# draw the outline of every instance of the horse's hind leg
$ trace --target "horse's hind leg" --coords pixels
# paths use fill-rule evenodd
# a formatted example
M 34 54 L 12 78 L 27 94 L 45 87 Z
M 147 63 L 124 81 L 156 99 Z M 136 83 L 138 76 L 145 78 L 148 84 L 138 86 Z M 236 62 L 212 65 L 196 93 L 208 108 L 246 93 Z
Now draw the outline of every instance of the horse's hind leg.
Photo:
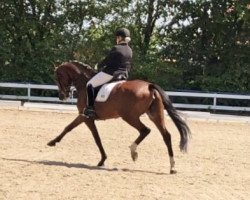
M 139 135 L 135 141 L 134 141 L 130 147 L 131 152 L 131 156 L 134 162 L 135 161 L 136 161 L 138 157 L 138 153 L 136 151 L 137 147 L 145 138 L 150 132 L 151 130 L 147 127 L 140 121 L 139 117 L 135 117 L 131 118 L 123 118 L 124 122 L 125 121 L 129 124 L 135 128 L 139 131 Z
M 83 116 L 79 115 L 78 116 L 78 117 L 73 120 L 69 125 L 65 127 L 61 134 L 59 135 L 54 139 L 50 141 L 47 145 L 50 146 L 55 146 L 57 142 L 58 143 L 59 143 L 65 135 L 80 124 L 85 121 L 85 118 Z
M 164 116 L 164 112 L 163 108 L 164 108 L 160 99 L 158 98 L 156 98 L 152 103 L 148 112 L 147 113 L 149 117 L 154 123 L 160 132 L 167 147 L 170 160 L 170 172 L 171 174 L 175 174 L 176 173 L 175 166 L 174 156 L 172 147 L 171 136 L 165 126 Z

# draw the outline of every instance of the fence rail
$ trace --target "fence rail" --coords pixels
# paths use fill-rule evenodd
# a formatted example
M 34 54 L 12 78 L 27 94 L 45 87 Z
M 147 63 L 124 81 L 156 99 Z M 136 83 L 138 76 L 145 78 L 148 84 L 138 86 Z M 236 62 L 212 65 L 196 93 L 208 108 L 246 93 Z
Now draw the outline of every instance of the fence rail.
M 176 108 L 195 109 L 203 109 L 216 110 L 237 111 L 245 111 L 249 112 L 250 111 L 250 107 L 236 106 L 230 106 L 218 105 L 218 99 L 223 99 L 246 100 L 250 100 L 250 95 L 225 94 L 212 93 L 192 92 L 180 92 L 166 91 L 167 94 L 172 97 L 177 97 L 200 98 L 207 98 L 212 99 L 213 104 L 197 104 L 183 103 L 179 103 L 173 102 L 173 103 Z M 0 94 L 0 99 L 17 100 L 32 101 L 55 102 L 60 102 L 60 100 L 56 97 L 34 96 L 33 96 L 31 91 L 34 89 L 45 90 L 52 90 L 57 91 L 58 87 L 55 85 L 47 85 L 29 84 L 7 83 L 0 83 L 0 88 L 25 89 L 26 89 L 27 94 L 25 95 L 10 95 Z M 72 95 L 70 99 L 65 102 L 67 103 L 76 103 L 76 99 Z

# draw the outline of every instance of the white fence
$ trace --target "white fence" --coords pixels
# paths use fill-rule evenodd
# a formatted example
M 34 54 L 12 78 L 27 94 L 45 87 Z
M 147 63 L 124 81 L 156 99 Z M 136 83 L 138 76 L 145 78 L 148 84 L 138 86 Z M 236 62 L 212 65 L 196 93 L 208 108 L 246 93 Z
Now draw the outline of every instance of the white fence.
M 166 91 L 167 94 L 172 97 L 182 97 L 212 99 L 213 104 L 193 104 L 177 103 L 173 102 L 175 107 L 177 108 L 194 109 L 203 109 L 216 110 L 239 111 L 250 111 L 250 107 L 232 106 L 228 106 L 218 105 L 218 99 L 224 99 L 245 100 L 249 100 L 250 102 L 250 95 L 244 95 L 224 94 L 212 93 L 190 92 L 180 92 Z M 28 84 L 6 83 L 0 83 L 0 88 L 24 89 L 27 91 L 27 95 L 22 96 L 14 95 L 8 95 L 0 94 L 0 99 L 17 100 L 32 101 L 55 102 L 60 102 L 60 100 L 56 97 L 33 96 L 32 95 L 32 91 L 30 91 L 34 89 L 37 90 L 58 90 L 58 87 L 55 85 L 46 85 Z M 72 97 L 66 102 L 69 103 L 75 103 L 76 99 Z
M 55 85 L 44 85 L 30 84 L 26 84 L 8 83 L 0 83 L 0 87 L 5 88 L 24 89 L 26 89 L 27 95 L 22 95 L 24 96 L 18 95 L 4 95 L 0 94 L 0 99 L 6 99 L 17 100 L 36 101 L 55 102 L 60 102 L 60 100 L 56 97 L 50 97 L 36 96 L 32 96 L 31 94 L 31 90 L 35 89 L 46 90 L 58 90 L 58 87 Z M 72 99 L 71 100 L 72 102 Z

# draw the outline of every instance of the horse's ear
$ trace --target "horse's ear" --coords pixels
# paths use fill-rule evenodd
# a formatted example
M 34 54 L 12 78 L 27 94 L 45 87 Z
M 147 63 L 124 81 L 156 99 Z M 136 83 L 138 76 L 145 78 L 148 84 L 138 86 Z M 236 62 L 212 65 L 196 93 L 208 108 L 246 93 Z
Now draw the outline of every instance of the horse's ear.
M 54 65 L 54 70 L 55 72 L 58 68 L 58 65 Z
M 61 64 L 57 61 L 52 63 L 53 64 L 53 68 L 55 72 L 56 71 L 60 65 Z

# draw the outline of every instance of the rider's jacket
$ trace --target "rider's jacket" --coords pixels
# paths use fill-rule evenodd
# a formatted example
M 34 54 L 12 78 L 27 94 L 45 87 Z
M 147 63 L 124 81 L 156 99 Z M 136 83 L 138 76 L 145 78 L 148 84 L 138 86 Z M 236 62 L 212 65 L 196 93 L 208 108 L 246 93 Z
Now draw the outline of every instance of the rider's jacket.
M 127 43 L 120 43 L 122 44 L 115 45 L 106 57 L 102 62 L 98 64 L 98 69 L 102 69 L 100 70 L 102 71 L 113 76 L 116 73 L 123 73 L 123 72 L 127 74 L 131 67 L 132 59 L 132 50 L 128 45 Z

